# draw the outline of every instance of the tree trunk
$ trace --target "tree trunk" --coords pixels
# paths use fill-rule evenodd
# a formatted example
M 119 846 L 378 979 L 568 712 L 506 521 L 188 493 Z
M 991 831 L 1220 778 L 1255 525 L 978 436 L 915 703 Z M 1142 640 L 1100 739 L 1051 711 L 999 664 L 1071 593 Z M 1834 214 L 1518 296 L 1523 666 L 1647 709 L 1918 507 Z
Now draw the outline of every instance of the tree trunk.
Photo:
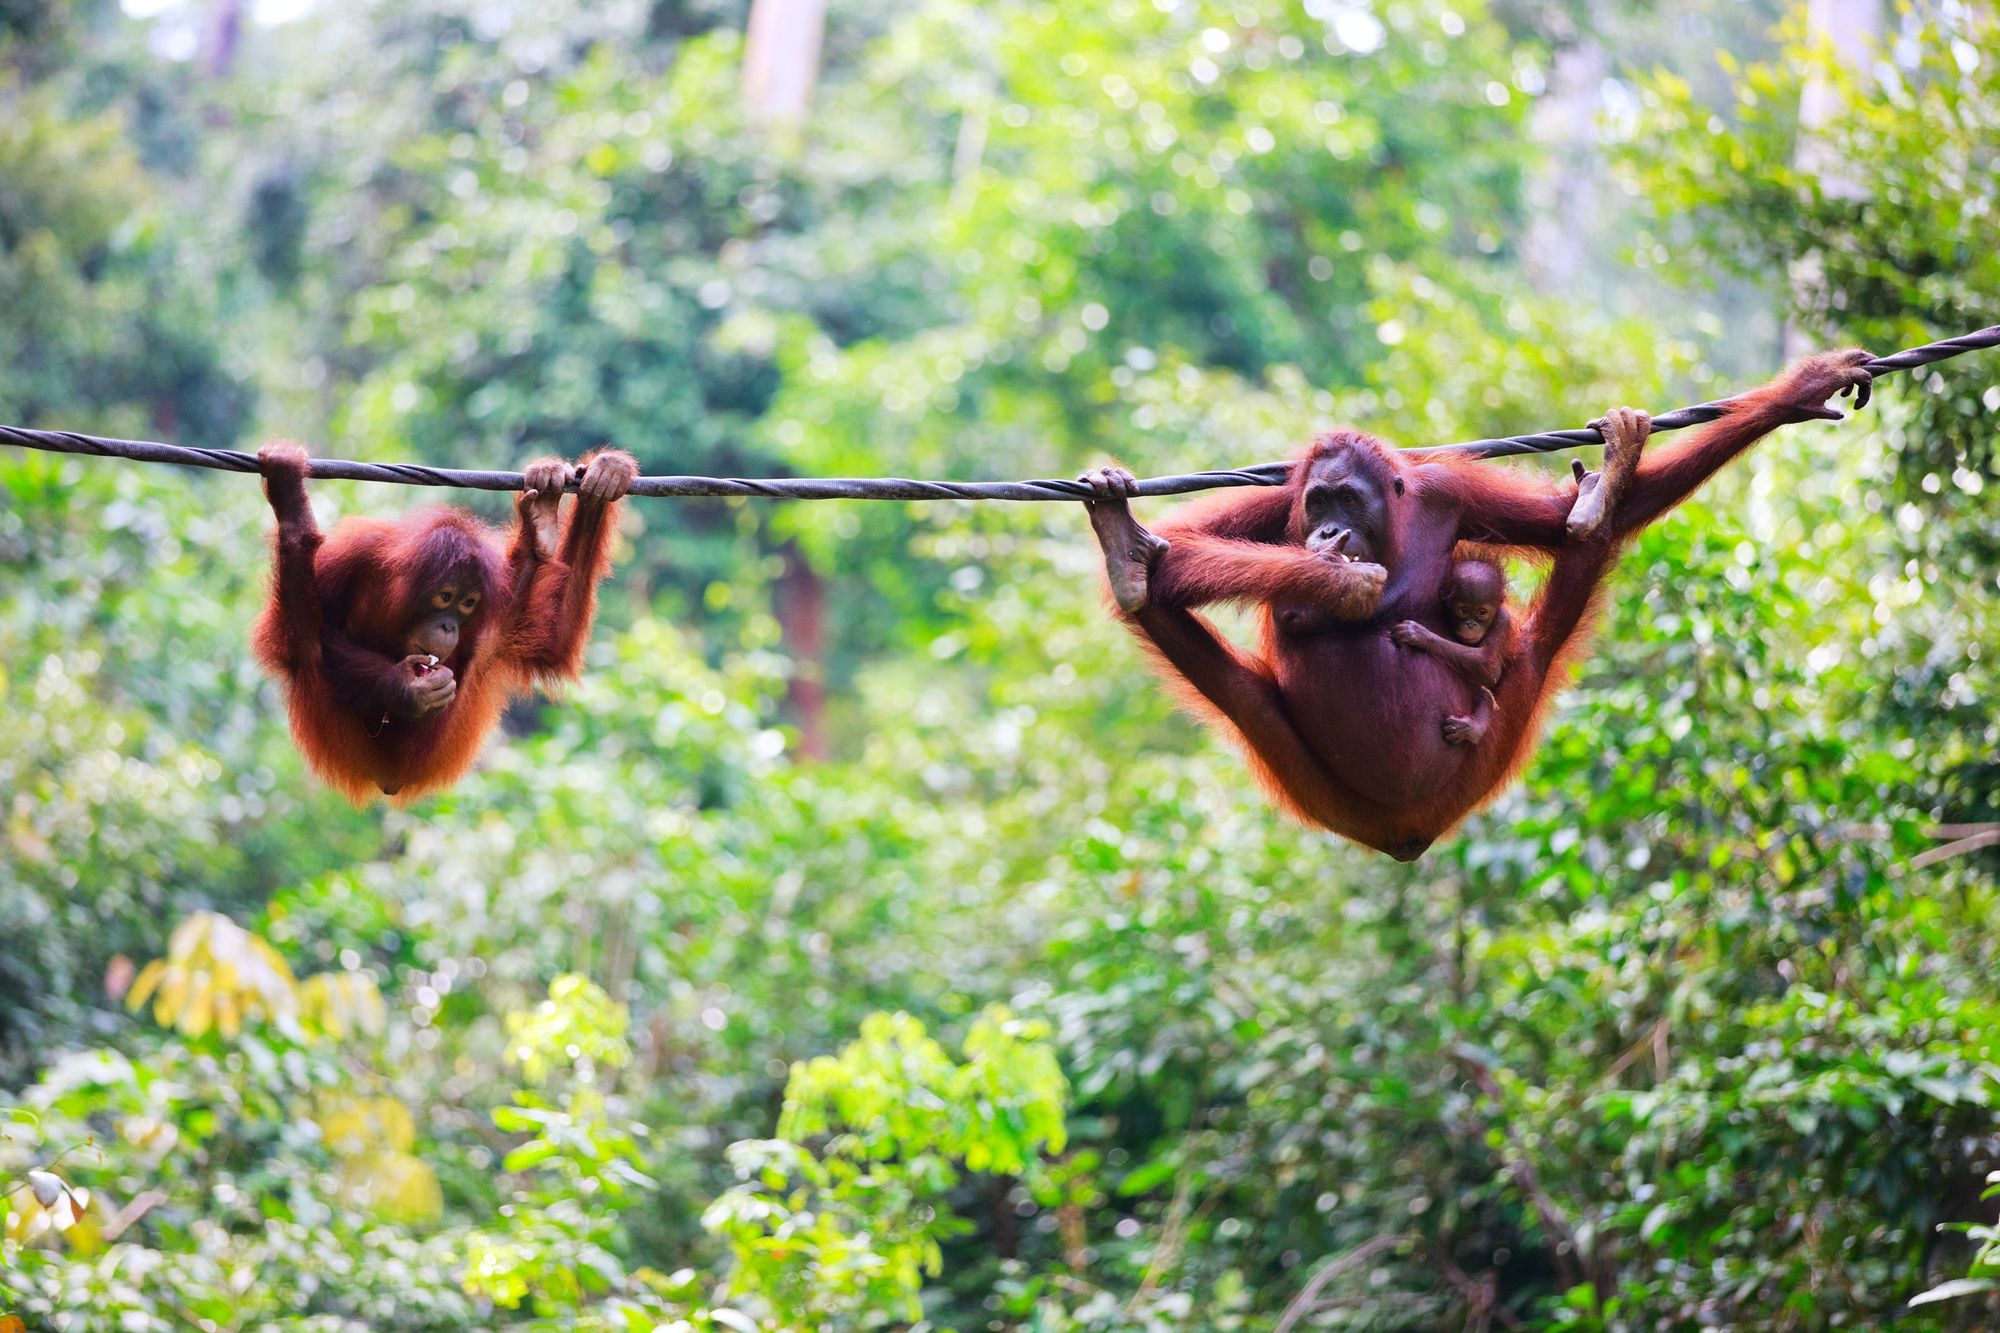
M 1589 222 L 1602 212 L 1603 153 L 1597 142 L 1600 88 L 1611 69 L 1610 57 L 1594 38 L 1582 38 L 1554 51 L 1545 95 L 1535 101 L 1529 124 L 1532 137 L 1550 150 L 1529 186 L 1536 205 L 1522 247 L 1530 277 L 1540 291 L 1565 293 L 1578 291 L 1588 267 L 1596 261 L 1598 246 L 1580 242 Z
M 824 24 L 825 0 L 753 0 L 748 22 L 742 77 L 742 94 L 753 115 L 779 122 L 802 121 L 810 108 L 817 75 Z
M 792 664 L 786 704 L 788 718 L 801 734 L 797 755 L 804 760 L 824 761 L 829 753 L 825 732 L 825 689 L 823 665 L 827 591 L 825 582 L 811 566 L 795 543 L 787 543 L 783 549 L 784 569 L 773 590 L 774 612 L 780 626 L 782 641 Z
M 205 77 L 212 78 L 226 78 L 233 68 L 241 39 L 244 5 L 243 0 L 215 0 L 201 36 L 198 63 Z
M 1865 190 L 1821 132 L 1841 108 L 1839 91 L 1816 73 L 1809 76 L 1801 91 L 1799 114 L 1800 133 L 1793 162 L 1800 171 L 1818 177 L 1824 194 L 1832 198 L 1854 199 Z M 1880 42 L 1884 18 L 1882 0 L 1807 0 L 1807 24 L 1812 40 L 1830 42 L 1841 65 L 1858 71 L 1869 54 Z M 1817 308 L 1825 299 L 1821 260 L 1816 253 L 1803 256 L 1790 266 L 1794 311 Z M 1814 339 L 1793 318 L 1785 323 L 1784 352 L 1788 361 L 1815 349 Z
M 810 108 L 818 70 L 826 0 L 753 0 L 748 22 L 741 91 L 751 116 L 774 123 L 795 125 L 803 121 Z M 795 543 L 787 542 L 781 551 L 785 567 L 773 590 L 774 610 L 792 669 L 786 704 L 787 716 L 800 733 L 799 758 L 820 762 L 829 756 L 824 724 L 825 690 L 823 663 L 827 588 Z

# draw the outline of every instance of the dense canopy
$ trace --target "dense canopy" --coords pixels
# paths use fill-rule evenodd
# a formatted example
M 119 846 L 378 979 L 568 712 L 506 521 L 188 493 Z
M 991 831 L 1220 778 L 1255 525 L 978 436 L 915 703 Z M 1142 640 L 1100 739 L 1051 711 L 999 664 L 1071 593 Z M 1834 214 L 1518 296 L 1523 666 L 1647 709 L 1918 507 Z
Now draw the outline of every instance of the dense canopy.
M 1076 506 L 632 501 L 580 685 L 513 710 L 470 777 L 407 810 L 355 809 L 308 777 L 247 638 L 267 577 L 269 513 L 252 479 L 0 448 L 0 1330 L 406 1330 L 1003 1331 L 1993 1327 L 2000 1148 L 2000 507 L 2000 355 L 1984 352 L 1888 381 L 1862 418 L 1788 428 L 1643 536 L 1613 575 L 1599 633 L 1522 783 L 1413 867 L 1377 859 L 1270 811 L 1235 755 L 1177 712 L 1101 602 L 1096 544 Z M 247 450 L 282 434 L 335 457 L 492 469 L 617 443 L 653 474 L 1059 478 L 1114 458 L 1145 476 L 1268 460 L 1336 421 L 1413 445 L 1580 424 L 1623 402 L 1661 409 L 1763 381 L 1798 347 L 1900 347 L 2000 322 L 2000 36 L 1988 5 L 1813 5 L 1878 36 L 1845 57 L 1779 4 L 1404 0 L 831 3 L 804 119 L 746 106 L 743 0 L 0 1 L 0 423 Z M 402 490 L 316 481 L 321 518 L 404 509 Z

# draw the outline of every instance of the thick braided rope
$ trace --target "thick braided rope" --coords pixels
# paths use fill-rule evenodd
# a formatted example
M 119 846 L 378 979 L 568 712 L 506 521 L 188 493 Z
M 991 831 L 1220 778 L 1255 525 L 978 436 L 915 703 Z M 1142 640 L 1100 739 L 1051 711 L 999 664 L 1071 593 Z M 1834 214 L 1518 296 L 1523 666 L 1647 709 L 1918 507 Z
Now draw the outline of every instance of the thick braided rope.
M 995 500 L 1033 502 L 1084 500 L 1095 494 L 1085 483 L 1062 479 L 980 482 L 925 481 L 894 478 L 787 478 L 753 479 L 688 476 L 638 477 L 629 491 L 633 496 L 740 497 L 797 500 Z M 0 442 L 31 449 L 250 473 L 261 472 L 255 454 L 0 425 Z M 523 488 L 523 473 L 436 468 L 404 463 L 383 464 L 314 457 L 308 474 L 315 478 L 516 492 Z M 1603 443 L 1600 431 L 1584 428 L 1410 449 L 1419 457 L 1456 456 L 1483 459 L 1542 453 Z M 1138 496 L 1164 496 L 1217 488 L 1282 485 L 1292 470 L 1289 462 L 1272 462 L 1248 467 L 1151 478 L 1137 482 Z M 2000 345 L 1999 325 L 1874 359 L 1866 366 L 1875 377 Z M 1669 411 L 1651 420 L 1654 434 L 1715 420 L 1723 412 L 1727 399 Z

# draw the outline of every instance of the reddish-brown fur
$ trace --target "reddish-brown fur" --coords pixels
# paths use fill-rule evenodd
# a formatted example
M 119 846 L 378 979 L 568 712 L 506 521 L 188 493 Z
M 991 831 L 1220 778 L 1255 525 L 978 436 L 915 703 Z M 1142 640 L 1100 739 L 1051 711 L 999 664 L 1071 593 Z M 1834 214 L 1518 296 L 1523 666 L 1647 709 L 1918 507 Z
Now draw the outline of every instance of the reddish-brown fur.
M 594 612 L 596 586 L 607 571 L 616 502 L 573 501 L 554 553 L 539 542 L 525 496 L 513 540 L 467 513 L 447 507 L 424 508 L 395 520 L 350 517 L 322 535 L 306 500 L 304 450 L 279 443 L 262 451 L 266 492 L 278 519 L 272 592 L 252 634 L 258 661 L 284 681 L 289 725 L 312 771 L 359 805 L 384 792 L 399 804 L 452 784 L 469 768 L 509 700 L 532 687 L 577 679 Z M 424 717 L 390 716 L 410 628 L 429 606 L 430 593 L 447 581 L 479 589 L 484 600 L 461 626 L 457 649 L 441 664 L 456 677 L 456 693 L 444 707 Z M 628 455 L 605 450 L 588 458 L 626 478 L 636 471 Z
M 1168 546 L 1151 567 L 1145 604 L 1125 617 L 1155 653 L 1169 682 L 1196 711 L 1241 736 L 1253 769 L 1279 804 L 1300 818 L 1403 860 L 1413 859 L 1517 775 L 1534 749 L 1544 707 L 1567 666 L 1586 646 L 1599 583 L 1623 543 L 1674 506 L 1737 454 L 1779 425 L 1840 414 L 1821 405 L 1836 391 L 1866 385 L 1865 354 L 1846 352 L 1808 357 L 1767 386 L 1732 401 L 1722 418 L 1645 454 L 1604 531 L 1591 541 L 1566 540 L 1565 524 L 1578 488 L 1476 462 L 1416 462 L 1372 437 L 1345 430 L 1315 440 L 1285 488 L 1215 497 L 1191 505 L 1159 526 Z M 1475 685 L 1434 656 L 1396 646 L 1386 628 L 1407 618 L 1443 630 L 1438 592 L 1463 542 L 1554 564 L 1532 607 L 1514 614 L 1491 728 L 1476 747 L 1449 745 L 1439 736 L 1439 715 L 1468 713 Z M 1386 569 L 1386 584 L 1371 566 L 1341 564 L 1305 549 L 1302 496 L 1311 467 L 1336 457 L 1389 495 L 1386 535 L 1368 559 Z M 1254 606 L 1261 622 L 1261 650 L 1245 654 L 1220 637 L 1193 608 L 1229 600 Z M 1304 633 L 1280 626 L 1273 603 L 1305 604 L 1320 622 Z

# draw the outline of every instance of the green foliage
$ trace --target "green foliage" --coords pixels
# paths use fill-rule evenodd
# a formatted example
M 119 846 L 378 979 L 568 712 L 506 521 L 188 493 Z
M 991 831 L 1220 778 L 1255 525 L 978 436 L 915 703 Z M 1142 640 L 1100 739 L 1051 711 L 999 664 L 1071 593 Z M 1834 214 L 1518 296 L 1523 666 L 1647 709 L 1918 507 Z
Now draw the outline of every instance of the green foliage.
M 118 112 L 92 107 L 81 91 L 91 62 L 41 78 L 32 59 L 16 60 L 19 35 L 0 17 L 0 236 L 0 302 L 10 313 L 0 328 L 0 420 L 27 425 L 86 422 L 103 434 L 171 424 L 186 444 L 227 445 L 247 421 L 252 395 L 226 367 L 213 322 L 217 303 L 190 270 L 189 252 L 129 139 L 129 124 Z
M 2000 1290 L 2000 1226 L 1980 1225 L 1966 1225 L 1962 1228 L 1970 1238 L 1980 1242 L 1980 1248 L 1973 1258 L 1970 1276 L 1951 1279 L 1911 1298 L 1911 1305 L 1916 1306 Z M 1985 1199 L 2000 1197 L 2000 1171 L 1988 1175 L 1988 1187 L 1981 1197 Z
M 1994 367 L 1991 353 L 1890 383 L 1856 422 L 1787 430 L 1633 545 L 1525 780 L 1416 867 L 1396 867 L 1273 816 L 1233 755 L 1176 713 L 1097 598 L 1098 556 L 1066 506 L 634 504 L 583 682 L 520 710 L 460 788 L 409 811 L 351 810 L 310 785 L 243 641 L 262 583 L 268 513 L 248 481 L 3 451 L 0 477 L 0 1083 L 0 1316 L 58 1329 L 1018 1330 L 1990 1327 L 1999 1308 L 1988 1176 L 2000 1078 L 1995 852 L 1937 832 L 1996 820 Z M 1788 27 L 1773 60 L 1707 61 L 1754 20 L 1738 5 L 1579 14 L 1660 70 L 1601 69 L 1562 6 L 1204 4 L 833 6 L 815 115 L 787 129 L 739 114 L 740 13 L 721 6 L 383 0 L 245 26 L 234 68 L 174 63 L 183 16 L 0 19 L 0 417 L 237 444 L 244 409 L 327 452 L 491 465 L 615 440 L 661 471 L 1060 476 L 1110 453 L 1145 471 L 1263 460 L 1343 417 L 1409 444 L 1586 420 L 1611 404 L 1718 396 L 1773 369 L 1744 301 L 1882 350 L 1991 321 L 1995 42 L 1985 10 L 1915 9 L 1876 61 L 1849 75 Z M 795 663 L 776 585 L 802 555 L 829 590 L 826 660 Z M 802 670 L 831 685 L 833 761 L 803 764 L 782 699 Z M 1633 254 L 1553 276 L 1529 242 L 1537 229 L 1574 248 L 1629 235 Z M 326 484 L 320 514 L 394 512 L 404 496 Z M 1802 158 L 1795 108 L 1806 77 L 1825 79 L 1831 110 Z M 1563 130 L 1580 68 L 1606 120 Z M 1719 272 L 1746 284 L 1718 297 L 1666 284 Z
M 542 1084 L 558 1069 L 576 1066 L 578 1075 L 587 1081 L 593 1068 L 617 1069 L 629 1062 L 630 1052 L 626 1040 L 627 1014 L 600 988 L 576 974 L 564 974 L 550 983 L 549 998 L 530 1012 L 509 1014 L 506 1025 L 510 1038 L 508 1057 L 521 1065 L 530 1083 Z
M 863 1022 L 860 1040 L 833 1057 L 819 1057 L 793 1068 L 778 1129 L 785 1138 L 805 1139 L 846 1127 L 829 1148 L 835 1155 L 867 1161 L 902 1161 L 906 1166 L 933 1156 L 963 1160 L 972 1171 L 1019 1175 L 1039 1151 L 1061 1152 L 1064 1145 L 1063 1108 L 1066 1086 L 1052 1052 L 1045 1044 L 1047 1025 L 1020 1021 L 1003 1009 L 993 1009 L 973 1024 L 964 1041 L 968 1062 L 957 1066 L 910 1015 L 874 1016 Z
M 572 974 L 556 978 L 541 1005 L 507 1015 L 510 1061 L 521 1065 L 531 1085 L 514 1091 L 511 1104 L 494 1109 L 491 1123 L 504 1134 L 528 1136 L 503 1157 L 500 1166 L 518 1180 L 500 1227 L 473 1230 L 462 1241 L 464 1290 L 501 1311 L 524 1311 L 546 1319 L 588 1312 L 583 1327 L 615 1328 L 651 1309 L 658 1318 L 655 1286 L 644 1273 L 629 1274 L 612 1249 L 630 1190 L 653 1183 L 640 1172 L 642 1128 L 617 1118 L 621 1104 L 593 1085 L 599 1070 L 612 1071 L 627 1063 L 626 1010 L 588 980 Z
M 942 1241 L 972 1229 L 940 1202 L 960 1181 L 959 1162 L 972 1174 L 1037 1175 L 1041 1152 L 1062 1152 L 1067 1087 L 1042 1024 L 1023 1021 L 997 1006 L 975 1020 L 965 1038 L 966 1062 L 956 1064 L 909 1014 L 875 1014 L 862 1021 L 861 1037 L 838 1054 L 793 1066 L 776 1140 L 738 1142 L 729 1149 L 730 1163 L 743 1182 L 722 1195 L 704 1214 L 703 1225 L 727 1239 L 737 1266 L 729 1287 L 783 1330 L 870 1328 L 895 1319 L 920 1320 L 922 1282 L 942 1271 Z M 826 1135 L 817 1154 L 800 1143 Z

